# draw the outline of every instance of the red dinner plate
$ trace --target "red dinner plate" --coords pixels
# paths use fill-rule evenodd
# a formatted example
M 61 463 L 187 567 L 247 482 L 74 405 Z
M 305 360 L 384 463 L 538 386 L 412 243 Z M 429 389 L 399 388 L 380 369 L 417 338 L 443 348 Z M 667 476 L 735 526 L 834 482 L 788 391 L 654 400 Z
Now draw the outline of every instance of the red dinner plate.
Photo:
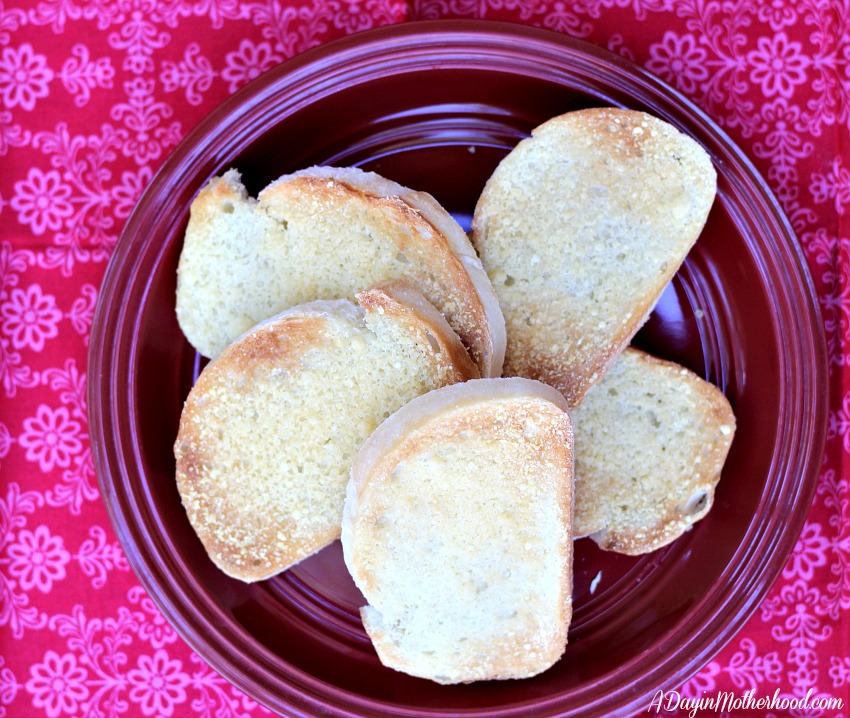
M 89 415 L 97 472 L 116 532 L 140 581 L 176 630 L 211 666 L 259 702 L 287 716 L 608 716 L 646 709 L 655 690 L 675 688 L 711 659 L 751 615 L 781 571 L 804 522 L 815 489 L 825 432 L 827 374 L 823 336 L 812 282 L 790 225 L 753 166 L 718 127 L 678 93 L 635 65 L 594 46 L 544 30 L 492 22 L 442 21 L 398 25 L 360 33 L 304 53 L 272 70 L 230 98 L 185 139 L 153 179 L 124 229 L 106 274 L 93 327 L 89 364 Z M 175 272 L 191 198 L 211 176 L 236 166 L 252 192 L 286 172 L 314 164 L 358 165 L 435 196 L 467 227 L 479 191 L 502 156 L 540 122 L 572 109 L 612 104 L 648 111 L 679 127 L 706 147 L 718 171 L 718 195 L 704 232 L 635 344 L 688 366 L 723 388 L 735 408 L 739 427 L 709 516 L 672 545 L 638 559 L 601 552 L 589 539 L 576 542 L 573 621 L 565 655 L 553 668 L 532 679 L 444 687 L 382 667 L 359 621 L 360 595 L 346 572 L 337 543 L 280 576 L 251 586 L 228 578 L 211 564 L 187 521 L 175 486 L 172 448 L 184 399 L 202 363 L 183 337 L 175 317 Z

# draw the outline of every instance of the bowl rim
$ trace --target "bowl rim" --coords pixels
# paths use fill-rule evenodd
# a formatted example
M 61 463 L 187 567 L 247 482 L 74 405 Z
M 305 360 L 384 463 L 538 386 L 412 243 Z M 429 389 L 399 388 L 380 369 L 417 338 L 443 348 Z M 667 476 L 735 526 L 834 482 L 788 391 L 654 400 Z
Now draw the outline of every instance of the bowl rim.
M 805 256 L 789 221 L 759 172 L 725 132 L 693 103 L 646 70 L 598 46 L 545 29 L 501 21 L 461 20 L 407 21 L 359 32 L 310 49 L 285 61 L 236 92 L 197 124 L 158 169 L 124 226 L 105 273 L 93 320 L 88 359 L 87 407 L 94 464 L 111 521 L 129 561 L 146 592 L 189 646 L 230 682 L 270 709 L 294 715 L 405 716 L 448 715 L 438 708 L 411 709 L 360 696 L 328 684 L 276 658 L 279 674 L 267 669 L 270 653 L 260 661 L 233 655 L 224 649 L 240 638 L 207 600 L 201 611 L 191 583 L 177 583 L 169 572 L 167 546 L 147 545 L 138 526 L 156 526 L 157 518 L 143 499 L 147 487 L 133 484 L 141 465 L 128 466 L 127 456 L 134 456 L 133 432 L 136 332 L 128 318 L 143 305 L 149 286 L 144 273 L 160 259 L 165 246 L 151 247 L 148 228 L 161 210 L 156 199 L 186 181 L 173 175 L 186 162 L 199 167 L 196 178 L 202 182 L 264 130 L 263 118 L 283 102 L 290 113 L 343 82 L 363 82 L 376 75 L 430 67 L 471 66 L 473 53 L 485 70 L 507 58 L 545 79 L 562 76 L 564 66 L 580 58 L 589 74 L 605 71 L 607 82 L 625 81 L 630 92 L 664 100 L 660 116 L 709 142 L 724 164 L 737 169 L 733 190 L 754 192 L 758 204 L 748 209 L 770 225 L 780 244 L 767 247 L 770 261 L 794 270 L 784 276 L 782 321 L 790 320 L 794 331 L 782 333 L 802 341 L 788 342 L 779 358 L 782 375 L 799 377 L 800 391 L 779 390 L 783 414 L 778 432 L 791 438 L 772 459 L 786 468 L 793 457 L 804 457 L 795 467 L 798 480 L 777 482 L 759 504 L 783 507 L 749 529 L 731 564 L 689 614 L 693 619 L 657 642 L 654 661 L 638 655 L 620 665 L 616 687 L 603 681 L 579 690 L 581 716 L 596 709 L 607 715 L 646 707 L 647 689 L 674 688 L 708 662 L 737 633 L 775 583 L 802 530 L 816 488 L 826 436 L 828 373 L 826 344 L 815 287 Z M 576 715 L 559 694 L 528 704 L 463 711 L 466 716 L 508 716 L 530 706 L 553 715 Z M 582 91 L 581 78 L 570 77 L 569 87 Z M 238 130 L 240 119 L 250 117 L 249 130 Z M 790 303 L 804 298 L 806 311 Z M 737 590 L 723 592 L 734 580 Z

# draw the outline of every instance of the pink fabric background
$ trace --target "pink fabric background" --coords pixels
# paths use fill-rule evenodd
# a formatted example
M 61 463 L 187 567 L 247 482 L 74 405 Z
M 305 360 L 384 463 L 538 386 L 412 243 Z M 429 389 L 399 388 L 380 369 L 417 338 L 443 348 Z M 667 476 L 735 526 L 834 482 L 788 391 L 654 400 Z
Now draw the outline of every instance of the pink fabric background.
M 99 283 L 124 221 L 153 172 L 184 135 L 219 102 L 262 71 L 296 53 L 339 36 L 383 24 L 443 16 L 510 19 L 582 37 L 637 61 L 685 93 L 726 129 L 758 166 L 790 216 L 815 276 L 829 345 L 831 392 L 827 450 L 814 505 L 797 547 L 775 588 L 739 635 L 682 689 L 686 695 L 755 689 L 758 695 L 824 695 L 844 698 L 843 712 L 823 714 L 850 716 L 850 491 L 850 393 L 847 386 L 850 337 L 850 1 L 778 0 L 762 3 L 733 0 L 581 0 L 544 3 L 538 0 L 201 0 L 47 0 L 31 3 L 0 0 L 0 716 L 196 716 L 246 718 L 268 714 L 205 666 L 161 618 L 136 581 L 117 542 L 100 499 L 89 447 L 84 394 L 87 344 Z

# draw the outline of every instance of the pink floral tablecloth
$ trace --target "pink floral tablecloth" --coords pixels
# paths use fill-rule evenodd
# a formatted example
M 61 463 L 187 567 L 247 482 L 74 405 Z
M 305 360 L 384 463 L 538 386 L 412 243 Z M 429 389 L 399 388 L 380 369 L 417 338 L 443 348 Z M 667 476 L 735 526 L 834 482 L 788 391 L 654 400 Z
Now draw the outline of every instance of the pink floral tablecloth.
M 826 455 L 811 515 L 781 579 L 739 635 L 682 689 L 682 695 L 699 696 L 723 691 L 785 697 L 830 696 L 844 699 L 842 711 L 799 711 L 803 714 L 850 716 L 850 496 L 847 467 L 850 463 L 850 224 L 850 3 L 846 0 L 681 0 L 412 0 L 43 0 L 36 2 L 0 0 L 0 716 L 194 716 L 254 718 L 267 712 L 233 688 L 195 656 L 158 613 L 129 568 L 100 500 L 89 444 L 85 405 L 86 353 L 99 283 L 124 221 L 154 171 L 185 134 L 218 103 L 260 73 L 296 53 L 339 36 L 383 24 L 446 17 L 507 19 L 582 37 L 640 63 L 689 96 L 732 135 L 763 173 L 790 217 L 814 274 L 828 341 L 831 392 Z

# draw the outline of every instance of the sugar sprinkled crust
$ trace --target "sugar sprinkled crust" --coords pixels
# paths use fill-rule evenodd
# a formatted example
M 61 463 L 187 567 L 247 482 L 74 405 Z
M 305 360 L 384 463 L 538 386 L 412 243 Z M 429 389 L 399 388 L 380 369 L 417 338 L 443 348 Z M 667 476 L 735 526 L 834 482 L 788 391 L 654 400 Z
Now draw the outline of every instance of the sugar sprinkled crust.
M 415 285 L 446 317 L 486 376 L 499 375 L 503 363 L 505 337 L 503 316 L 490 283 L 470 242 L 455 220 L 429 194 L 413 191 L 375 174 L 352 168 L 315 167 L 281 177 L 251 199 L 235 169 L 211 180 L 193 201 L 179 264 L 176 306 L 179 323 L 191 344 L 205 356 L 216 357 L 230 342 L 254 324 L 289 307 L 317 299 L 352 298 L 357 291 L 383 281 L 403 279 Z
M 186 401 L 175 446 L 177 484 L 190 521 L 213 561 L 225 572 L 244 581 L 256 581 L 280 572 L 338 537 L 348 469 L 360 445 L 386 416 L 419 394 L 444 385 L 477 377 L 478 370 L 441 315 L 414 288 L 391 282 L 359 293 L 360 308 L 348 300 L 321 300 L 292 308 L 247 332 L 204 369 Z
M 384 665 L 441 683 L 529 677 L 549 668 L 564 652 L 571 613 L 572 543 L 570 533 L 572 482 L 572 432 L 563 396 L 534 380 L 516 379 L 481 379 L 433 391 L 408 403 L 375 431 L 356 457 L 347 491 L 342 530 L 343 551 L 348 568 L 369 603 L 361 610 L 364 624 Z
M 575 432 L 575 536 L 590 535 L 604 549 L 629 554 L 647 553 L 673 541 L 710 511 L 715 489 L 735 433 L 735 417 L 729 402 L 719 389 L 679 365 L 629 347 L 573 413 Z
M 613 108 L 574 111 L 546 121 L 504 158 L 485 186 L 474 213 L 473 240 L 501 304 L 507 327 L 507 348 L 504 373 L 542 380 L 562 391 L 571 406 L 577 406 L 648 317 L 662 291 L 697 238 L 705 222 L 715 194 L 716 174 L 705 151 L 694 141 L 661 120 L 644 113 Z

